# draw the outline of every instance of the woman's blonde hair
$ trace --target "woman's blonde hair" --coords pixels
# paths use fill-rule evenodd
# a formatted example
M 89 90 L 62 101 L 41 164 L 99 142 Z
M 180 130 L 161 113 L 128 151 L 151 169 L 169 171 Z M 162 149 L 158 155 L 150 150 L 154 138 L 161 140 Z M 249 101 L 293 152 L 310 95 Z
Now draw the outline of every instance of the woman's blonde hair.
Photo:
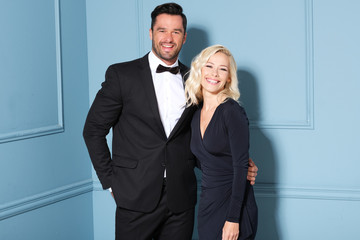
M 208 61 L 210 57 L 219 52 L 223 53 L 229 57 L 230 65 L 230 82 L 226 83 L 224 88 L 219 94 L 220 96 L 224 94 L 226 98 L 231 98 L 237 101 L 240 96 L 238 85 L 237 72 L 237 68 L 236 63 L 230 51 L 225 47 L 221 45 L 213 45 L 202 50 L 192 61 L 188 79 L 186 80 L 185 85 L 186 102 L 187 106 L 198 105 L 203 99 L 201 83 L 201 70 L 205 65 Z

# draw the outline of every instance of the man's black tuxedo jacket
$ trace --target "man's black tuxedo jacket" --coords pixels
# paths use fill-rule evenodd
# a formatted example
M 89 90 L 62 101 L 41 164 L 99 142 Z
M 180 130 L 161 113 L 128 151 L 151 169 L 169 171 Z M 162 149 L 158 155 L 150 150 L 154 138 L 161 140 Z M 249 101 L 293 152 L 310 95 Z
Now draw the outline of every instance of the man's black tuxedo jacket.
M 196 178 L 194 172 L 195 160 L 190 150 L 190 123 L 194 111 L 193 107 L 185 108 L 184 112 L 167 139 L 160 117 L 151 73 L 148 60 L 148 54 L 142 58 L 133 61 L 111 65 L 106 72 L 106 78 L 93 103 L 87 117 L 83 134 L 92 162 L 98 177 L 104 189 L 112 188 L 116 203 L 119 207 L 142 212 L 150 212 L 156 207 L 161 195 L 164 171 L 166 167 L 167 185 L 167 201 L 169 209 L 174 212 L 181 212 L 194 207 L 196 202 Z M 113 127 L 112 158 L 105 138 L 111 128 Z M 182 76 L 189 68 L 179 62 Z

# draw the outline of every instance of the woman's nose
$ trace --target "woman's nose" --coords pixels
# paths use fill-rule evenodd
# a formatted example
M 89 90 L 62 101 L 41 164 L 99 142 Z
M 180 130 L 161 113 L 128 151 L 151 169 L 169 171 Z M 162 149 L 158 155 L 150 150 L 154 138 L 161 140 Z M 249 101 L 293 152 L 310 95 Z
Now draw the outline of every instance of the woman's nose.
M 214 76 L 218 76 L 218 70 L 215 68 L 213 68 L 212 73 Z

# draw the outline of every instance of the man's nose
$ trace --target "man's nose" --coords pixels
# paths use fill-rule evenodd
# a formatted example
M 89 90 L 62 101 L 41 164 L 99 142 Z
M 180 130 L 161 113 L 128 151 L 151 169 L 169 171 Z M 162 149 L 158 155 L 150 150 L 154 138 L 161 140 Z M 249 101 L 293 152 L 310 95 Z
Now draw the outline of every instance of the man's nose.
M 169 41 L 172 41 L 173 39 L 172 33 L 171 32 L 167 32 L 165 35 L 165 39 Z

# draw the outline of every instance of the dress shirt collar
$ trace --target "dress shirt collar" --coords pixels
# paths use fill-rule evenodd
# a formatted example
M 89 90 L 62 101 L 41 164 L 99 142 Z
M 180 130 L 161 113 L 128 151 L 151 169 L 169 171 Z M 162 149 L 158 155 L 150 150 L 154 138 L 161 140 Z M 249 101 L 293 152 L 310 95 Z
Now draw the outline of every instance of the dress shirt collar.
M 150 68 L 152 72 L 155 72 L 159 64 L 160 64 L 167 67 L 175 67 L 179 65 L 178 62 L 178 58 L 175 63 L 171 65 L 168 65 L 165 63 L 154 54 L 151 50 L 148 56 L 149 64 L 150 64 Z

